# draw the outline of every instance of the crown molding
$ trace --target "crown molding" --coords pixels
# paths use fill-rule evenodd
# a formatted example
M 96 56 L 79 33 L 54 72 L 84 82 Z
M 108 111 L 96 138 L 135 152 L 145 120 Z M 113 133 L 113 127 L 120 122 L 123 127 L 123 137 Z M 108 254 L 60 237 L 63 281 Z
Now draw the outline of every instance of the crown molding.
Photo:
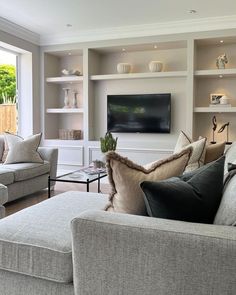
M 52 34 L 46 34 L 41 36 L 40 41 L 40 45 L 44 45 L 67 44 L 71 43 L 84 42 L 115 39 L 126 38 L 142 37 L 164 35 L 170 34 L 185 33 L 219 30 L 228 29 L 232 29 L 236 28 L 236 14 L 231 16 L 227 16 L 206 18 L 197 19 L 193 20 L 189 20 L 166 22 L 151 24 L 137 25 L 131 26 L 117 27 L 113 27 L 104 29 L 88 30 L 81 31 L 68 33 Z
M 10 34 L 17 37 L 25 40 L 34 44 L 39 45 L 40 43 L 40 35 L 29 30 L 23 27 L 16 24 L 5 19 L 0 17 L 0 30 Z

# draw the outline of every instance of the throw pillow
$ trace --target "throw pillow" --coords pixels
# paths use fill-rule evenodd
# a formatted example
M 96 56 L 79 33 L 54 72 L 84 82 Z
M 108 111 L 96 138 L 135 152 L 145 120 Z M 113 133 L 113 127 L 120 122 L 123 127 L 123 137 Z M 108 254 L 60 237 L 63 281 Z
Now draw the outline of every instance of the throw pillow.
M 6 159 L 4 163 L 5 164 L 19 163 L 24 162 L 43 163 L 43 160 L 37 150 L 40 143 L 41 138 L 41 134 L 37 134 L 24 139 L 20 136 L 8 133 L 4 134 L 9 150 Z
M 174 153 L 177 153 L 188 147 L 192 147 L 192 154 L 190 158 L 187 166 L 185 170 L 185 172 L 193 171 L 194 170 L 198 168 L 204 164 L 204 151 L 206 144 L 206 138 L 201 138 L 198 140 L 194 142 L 182 131 L 181 131 L 174 150 Z
M 109 211 L 142 215 L 146 215 L 146 211 L 141 189 L 139 184 L 145 180 L 150 180 L 155 181 L 165 179 L 174 176 L 182 175 L 190 156 L 191 152 L 191 147 L 181 152 L 173 155 L 166 159 L 154 162 L 150 165 L 146 167 L 138 165 L 114 152 L 109 152 L 106 157 L 107 162 L 108 176 L 112 189 L 110 197 L 110 202 L 105 209 Z
M 207 145 L 206 148 L 205 158 L 204 163 L 206 164 L 216 160 L 221 157 L 224 153 L 225 147 L 225 142 L 219 142 L 221 143 L 211 144 Z
M 215 215 L 218 209 L 222 197 L 224 164 L 225 158 L 221 157 L 219 160 L 195 170 L 195 173 L 190 172 L 189 177 L 187 174 L 182 177 L 177 178 L 177 177 L 157 182 L 145 181 L 141 183 L 141 187 L 144 193 L 144 198 L 149 216 L 161 218 L 180 220 L 185 221 L 203 223 L 213 223 Z

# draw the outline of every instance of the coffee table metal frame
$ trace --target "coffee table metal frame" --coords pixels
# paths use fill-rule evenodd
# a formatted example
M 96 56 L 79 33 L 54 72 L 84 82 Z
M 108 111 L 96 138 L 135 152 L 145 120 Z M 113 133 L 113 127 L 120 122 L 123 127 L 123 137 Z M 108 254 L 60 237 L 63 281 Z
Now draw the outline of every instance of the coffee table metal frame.
M 106 172 L 101 172 L 103 173 L 98 172 L 97 174 L 88 174 L 84 172 L 81 170 L 77 170 L 72 172 L 64 174 L 54 178 L 48 177 L 48 198 L 52 197 L 51 196 L 51 192 L 50 188 L 51 186 L 51 182 L 62 182 L 73 183 L 86 184 L 87 190 L 88 193 L 89 191 L 89 187 L 90 183 L 95 182 L 93 181 L 98 181 L 98 187 L 97 185 L 98 193 L 100 193 L 101 192 L 100 187 L 100 180 L 108 175 L 107 174 Z M 84 176 L 83 177 L 83 178 L 78 177 L 78 179 L 73 177 L 74 178 L 70 178 L 70 175 L 76 174 L 74 173 L 78 173 Z

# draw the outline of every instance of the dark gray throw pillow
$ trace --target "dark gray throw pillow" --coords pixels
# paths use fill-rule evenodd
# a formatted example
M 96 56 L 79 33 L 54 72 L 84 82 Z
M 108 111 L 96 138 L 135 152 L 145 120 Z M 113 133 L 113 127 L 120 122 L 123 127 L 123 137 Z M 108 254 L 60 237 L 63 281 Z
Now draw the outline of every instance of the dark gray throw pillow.
M 219 206 L 222 197 L 224 165 L 225 157 L 222 157 L 214 162 L 200 168 L 181 177 L 175 177 L 165 180 L 156 182 L 146 181 L 142 182 L 140 185 L 144 193 L 144 198 L 147 210 L 149 216 L 161 218 L 180 220 L 189 222 L 208 223 L 213 223 L 215 215 Z

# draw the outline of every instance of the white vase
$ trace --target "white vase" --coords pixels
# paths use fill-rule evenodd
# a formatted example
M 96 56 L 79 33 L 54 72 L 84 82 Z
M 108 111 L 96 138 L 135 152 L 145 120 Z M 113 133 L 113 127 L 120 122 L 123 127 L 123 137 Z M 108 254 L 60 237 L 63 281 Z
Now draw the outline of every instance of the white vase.
M 131 64 L 127 63 L 118 63 L 117 66 L 117 71 L 119 74 L 130 73 L 131 71 Z
M 64 107 L 62 108 L 70 108 L 69 97 L 69 92 L 70 88 L 63 88 L 64 92 L 65 90 L 64 103 Z
M 159 61 L 150 61 L 149 66 L 150 73 L 151 72 L 158 72 L 162 71 L 163 65 L 163 63 Z

